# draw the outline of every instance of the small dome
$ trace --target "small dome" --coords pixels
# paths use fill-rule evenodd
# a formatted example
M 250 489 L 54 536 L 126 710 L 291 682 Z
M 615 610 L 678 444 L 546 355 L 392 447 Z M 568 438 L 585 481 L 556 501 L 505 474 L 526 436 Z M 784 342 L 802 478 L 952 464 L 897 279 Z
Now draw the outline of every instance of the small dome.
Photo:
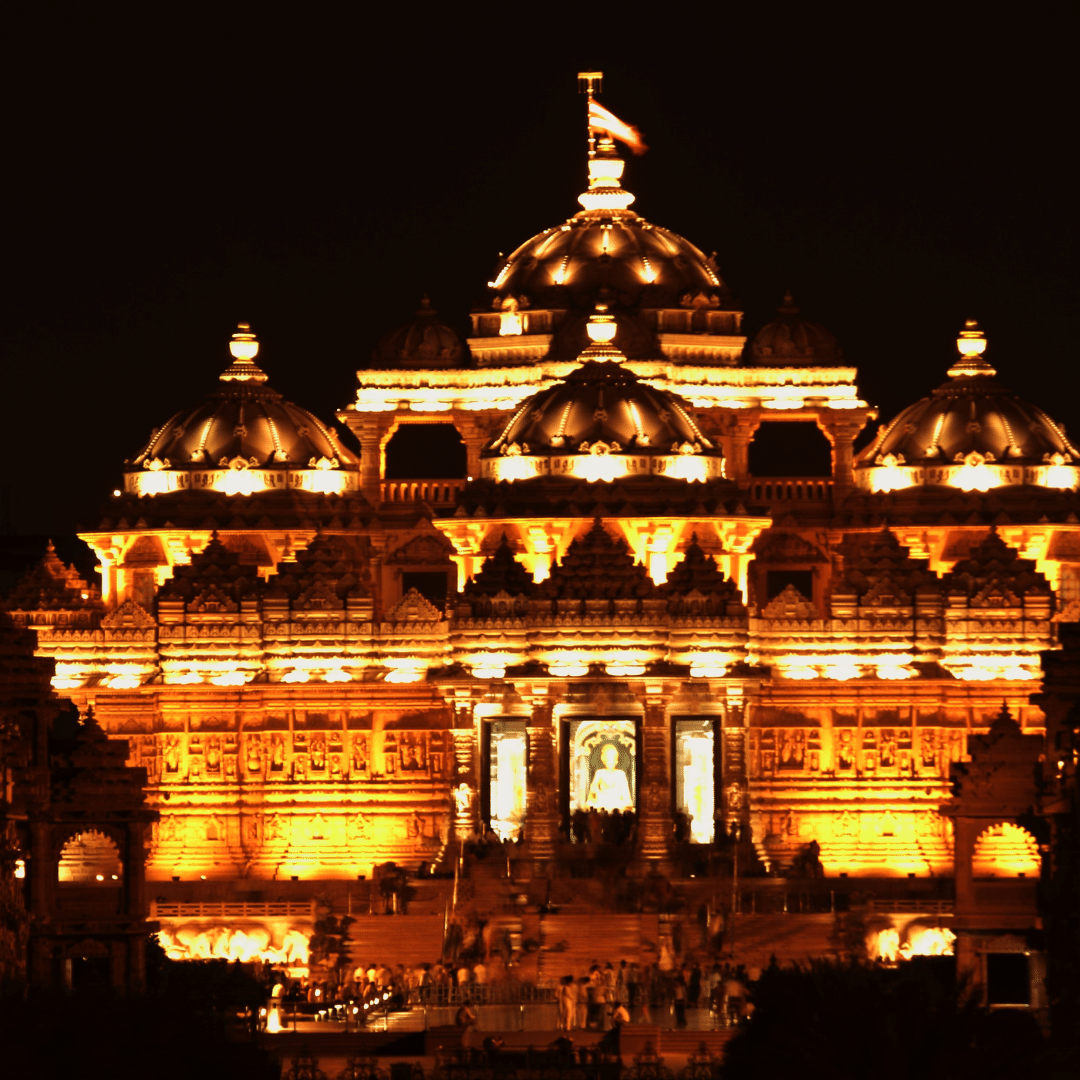
M 614 317 L 601 312 L 591 318 L 588 330 L 595 343 L 581 354 L 582 365 L 550 389 L 539 392 L 521 406 L 505 429 L 482 452 L 486 474 L 497 479 L 517 479 L 544 474 L 610 479 L 617 475 L 657 472 L 685 479 L 705 479 L 724 475 L 721 449 L 703 434 L 691 416 L 688 404 L 670 393 L 650 387 L 619 362 L 622 355 L 608 344 L 614 332 Z M 610 458 L 606 463 L 591 459 Z
M 326 426 L 310 412 L 290 402 L 266 385 L 266 375 L 254 361 L 259 346 L 248 326 L 242 323 L 230 346 L 234 361 L 220 376 L 221 386 L 196 406 L 179 411 L 153 433 L 148 443 L 125 467 L 126 490 L 139 495 L 161 494 L 175 490 L 221 490 L 231 494 L 250 494 L 255 491 L 295 488 L 326 492 L 340 492 L 357 487 L 358 458 L 339 442 L 334 428 Z
M 972 320 L 957 342 L 962 356 L 949 371 L 950 380 L 882 426 L 876 438 L 856 459 L 856 476 L 861 485 L 879 492 L 923 484 L 940 484 L 981 491 L 1010 484 L 1036 484 L 1041 486 L 1076 488 L 1080 453 L 1068 440 L 1063 427 L 1036 406 L 1028 403 L 995 379 L 996 370 L 980 357 L 986 340 Z
M 760 328 L 747 345 L 747 354 L 752 363 L 762 366 L 790 366 L 794 364 L 812 366 L 833 366 L 843 362 L 843 354 L 834 335 L 824 327 L 801 316 L 800 310 L 794 303 L 792 294 L 787 292 L 783 304 L 777 310 L 778 316 Z
M 425 294 L 412 320 L 387 334 L 380 340 L 373 352 L 373 367 L 381 369 L 439 369 L 465 366 L 468 354 L 467 345 L 456 329 L 437 318 L 437 313 Z

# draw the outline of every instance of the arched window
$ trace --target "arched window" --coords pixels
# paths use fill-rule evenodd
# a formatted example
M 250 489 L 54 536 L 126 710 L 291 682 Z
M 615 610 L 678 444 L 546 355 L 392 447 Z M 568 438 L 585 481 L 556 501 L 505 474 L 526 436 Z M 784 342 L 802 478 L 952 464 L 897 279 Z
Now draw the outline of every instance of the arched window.
M 1021 826 L 1007 822 L 991 825 L 979 835 L 975 842 L 972 859 L 972 873 L 975 878 L 1024 876 L 1037 877 L 1040 871 L 1040 858 L 1036 839 Z
M 815 422 L 803 421 L 764 421 L 757 429 L 750 444 L 748 461 L 751 477 L 797 476 L 802 477 L 827 477 L 831 475 L 831 443 Z
M 385 448 L 386 471 L 385 478 L 389 480 L 410 479 L 456 479 L 465 477 L 467 464 L 465 445 L 455 427 L 450 424 L 405 424 L 399 426 Z
M 118 849 L 113 840 L 100 831 L 90 830 L 73 835 L 62 847 L 58 869 L 58 881 L 85 884 L 104 884 L 117 883 L 122 880 L 123 871 Z

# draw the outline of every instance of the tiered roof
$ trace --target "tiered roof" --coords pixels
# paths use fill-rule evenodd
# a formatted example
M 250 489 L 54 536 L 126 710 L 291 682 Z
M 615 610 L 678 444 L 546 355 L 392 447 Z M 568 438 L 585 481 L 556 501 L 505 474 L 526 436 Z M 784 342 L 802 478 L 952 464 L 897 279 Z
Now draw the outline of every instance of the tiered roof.
M 467 598 L 493 597 L 502 592 L 512 597 L 530 595 L 535 588 L 532 576 L 516 558 L 504 532 L 500 543 L 493 554 L 485 560 L 479 572 L 466 583 L 463 592 Z
M 206 602 L 238 604 L 244 599 L 255 599 L 259 586 L 257 568 L 244 560 L 242 556 L 229 550 L 215 533 L 203 551 L 193 557 L 189 566 L 176 566 L 173 577 L 162 588 L 158 598 L 163 601 L 183 601 L 191 608 Z
M 968 558 L 958 561 L 951 572 L 942 578 L 943 589 L 950 596 L 967 596 L 972 607 L 993 607 L 1018 606 L 1025 600 L 1050 599 L 1051 589 L 1045 577 L 1036 571 L 1034 562 L 1020 558 L 1018 552 L 1003 541 L 993 528 L 985 539 L 972 549 Z
M 707 556 L 699 544 L 695 533 L 682 561 L 670 572 L 661 590 L 669 596 L 669 609 L 674 614 L 692 613 L 697 614 L 746 614 L 738 586 L 720 571 L 713 556 Z
M 549 599 L 633 599 L 658 598 L 661 594 L 642 564 L 635 562 L 624 539 L 612 537 L 597 518 L 588 533 L 571 542 L 564 557 L 538 589 L 540 595 Z
M 2 606 L 12 613 L 17 623 L 26 623 L 28 613 L 50 612 L 83 613 L 92 618 L 99 616 L 105 610 L 97 586 L 88 584 L 73 566 L 66 566 L 57 555 L 53 544 L 50 539 L 44 558 L 23 575 Z

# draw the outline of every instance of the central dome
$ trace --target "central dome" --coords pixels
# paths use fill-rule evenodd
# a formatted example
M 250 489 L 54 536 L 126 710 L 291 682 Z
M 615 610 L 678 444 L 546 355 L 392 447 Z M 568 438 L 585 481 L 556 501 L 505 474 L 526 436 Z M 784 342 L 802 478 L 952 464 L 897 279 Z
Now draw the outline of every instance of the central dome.
M 697 426 L 686 403 L 670 393 L 650 387 L 617 361 L 625 358 L 608 344 L 615 331 L 614 317 L 603 312 L 591 318 L 587 330 L 595 343 L 581 354 L 582 365 L 553 387 L 528 398 L 504 429 L 482 452 L 483 474 L 497 480 L 512 480 L 544 475 L 602 480 L 629 475 L 660 474 L 688 480 L 718 479 L 724 475 L 722 452 Z
M 629 208 L 635 197 L 620 186 L 624 165 L 610 141 L 602 141 L 589 161 L 590 187 L 578 200 L 585 208 L 565 222 L 533 236 L 501 262 L 490 285 L 492 309 L 515 312 L 519 309 L 578 309 L 584 318 L 598 301 L 607 302 L 620 317 L 620 340 L 629 356 L 637 349 L 623 334 L 629 330 L 623 318 L 636 319 L 646 309 L 733 309 L 732 294 L 721 278 L 715 260 L 680 235 L 650 223 Z M 669 327 L 655 318 L 644 322 L 638 331 L 686 330 L 676 318 Z M 706 330 L 708 320 L 698 319 L 693 331 Z M 737 321 L 728 319 L 723 333 L 735 328 Z

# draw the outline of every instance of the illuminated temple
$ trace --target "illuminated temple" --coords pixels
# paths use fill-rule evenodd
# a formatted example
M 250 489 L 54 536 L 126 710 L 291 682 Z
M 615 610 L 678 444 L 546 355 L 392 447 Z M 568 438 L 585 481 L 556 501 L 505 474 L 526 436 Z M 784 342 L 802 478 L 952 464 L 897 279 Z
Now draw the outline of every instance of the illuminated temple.
M 1055 648 L 1057 624 L 1080 617 L 1079 454 L 1051 416 L 1021 399 L 998 376 L 978 325 L 964 324 L 953 365 L 857 453 L 856 438 L 875 419 L 833 334 L 804 316 L 790 297 L 752 337 L 714 256 L 635 212 L 614 143 L 594 132 L 579 212 L 519 245 L 495 270 L 466 340 L 426 305 L 358 364 L 356 396 L 336 417 L 353 439 L 271 390 L 252 328 L 241 325 L 204 400 L 178 405 L 131 458 L 97 528 L 80 535 L 99 559 L 100 589 L 48 554 L 6 601 L 13 622 L 36 632 L 38 655 L 56 661 L 52 685 L 146 770 L 146 892 L 173 956 L 207 955 L 229 940 L 303 968 L 319 895 L 339 914 L 381 913 L 389 899 L 374 887 L 388 862 L 418 872 L 400 942 L 358 917 L 341 954 L 436 960 L 448 918 L 474 915 L 506 926 L 522 969 L 543 980 L 590 959 L 654 958 L 688 948 L 702 907 L 725 920 L 739 957 L 839 955 L 865 941 L 881 955 L 951 949 L 983 980 L 992 957 L 1028 952 L 1041 857 L 1031 817 L 1044 734 L 1040 654 Z M 461 475 L 394 476 L 394 445 L 407 425 L 453 427 L 465 447 Z M 107 823 L 92 833 L 70 828 L 59 877 L 98 883 L 94 851 L 116 852 Z M 462 861 L 469 840 L 488 828 L 507 842 L 505 865 Z M 594 821 L 619 811 L 622 842 L 606 841 Z M 778 447 L 784 467 L 756 465 L 766 447 Z M 650 903 L 661 879 L 680 903 Z M 619 928 L 597 945 L 597 915 Z

